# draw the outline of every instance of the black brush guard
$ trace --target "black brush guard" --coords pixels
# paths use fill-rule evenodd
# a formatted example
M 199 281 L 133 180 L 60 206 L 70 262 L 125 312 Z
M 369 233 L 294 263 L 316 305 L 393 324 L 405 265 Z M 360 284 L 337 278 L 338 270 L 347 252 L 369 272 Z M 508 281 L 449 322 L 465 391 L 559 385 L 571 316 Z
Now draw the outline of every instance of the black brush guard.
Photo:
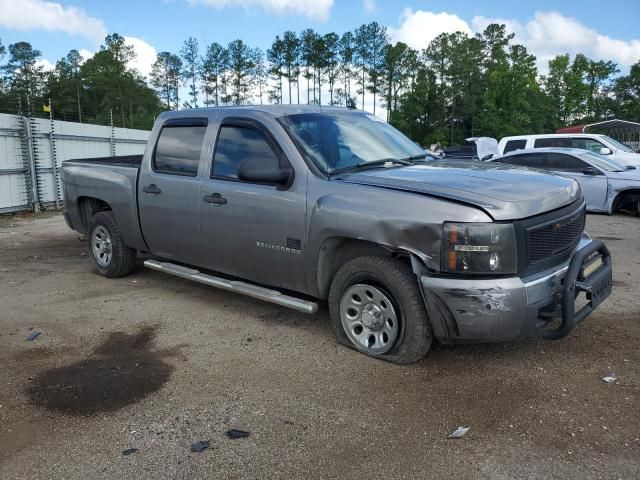
M 609 296 L 612 290 L 612 263 L 610 254 L 606 246 L 600 240 L 593 240 L 589 245 L 575 253 L 571 260 L 563 282 L 561 306 L 562 317 L 560 326 L 555 329 L 546 329 L 541 331 L 542 338 L 550 340 L 560 339 L 568 335 L 575 326 L 583 320 L 601 303 Z M 600 254 L 603 264 L 594 272 L 586 278 L 581 278 L 581 271 L 586 261 L 591 259 L 596 254 Z M 575 312 L 575 299 L 580 292 L 585 292 L 588 302 L 579 310 Z

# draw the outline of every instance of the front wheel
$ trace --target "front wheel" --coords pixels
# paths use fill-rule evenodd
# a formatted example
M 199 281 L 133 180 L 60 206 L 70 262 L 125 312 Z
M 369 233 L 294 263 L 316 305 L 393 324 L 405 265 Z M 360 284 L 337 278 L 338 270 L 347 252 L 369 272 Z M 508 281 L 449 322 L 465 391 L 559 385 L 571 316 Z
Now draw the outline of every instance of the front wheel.
M 333 280 L 329 295 L 329 305 L 331 320 L 338 340 L 343 344 L 376 358 L 400 364 L 413 363 L 423 358 L 429 350 L 432 342 L 432 332 L 422 296 L 415 276 L 409 267 L 398 259 L 386 257 L 359 257 L 348 262 L 339 270 Z
M 95 214 L 92 219 L 89 227 L 88 244 L 90 254 L 96 269 L 101 275 L 112 278 L 128 275 L 134 269 L 136 260 L 136 250 L 128 247 L 124 243 L 121 236 L 120 231 L 112 211 L 102 211 Z

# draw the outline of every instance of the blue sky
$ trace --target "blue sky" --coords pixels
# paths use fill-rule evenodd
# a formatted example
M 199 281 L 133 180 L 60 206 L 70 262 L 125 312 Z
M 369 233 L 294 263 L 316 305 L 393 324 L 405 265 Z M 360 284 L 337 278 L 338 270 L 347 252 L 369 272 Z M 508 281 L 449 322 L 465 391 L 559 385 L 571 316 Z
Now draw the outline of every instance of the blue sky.
M 611 59 L 620 64 L 623 70 L 640 58 L 640 0 L 613 0 L 606 2 L 565 0 L 561 2 L 545 0 L 526 2 L 522 1 L 414 0 L 145 0 L 132 1 L 111 0 L 0 0 L 0 38 L 5 45 L 26 39 L 42 52 L 45 60 L 54 62 L 72 48 L 92 52 L 96 50 L 104 33 L 116 32 L 131 39 L 139 55 L 137 67 L 145 73 L 157 51 L 167 50 L 177 52 L 186 37 L 195 36 L 202 46 L 216 40 L 223 44 L 240 37 L 249 44 L 266 49 L 276 35 L 288 29 L 299 31 L 310 26 L 320 32 L 335 31 L 339 33 L 373 20 L 387 26 L 393 40 L 402 40 L 418 48 L 424 48 L 429 40 L 442 31 L 464 30 L 472 34 L 494 19 L 506 22 L 519 41 L 540 57 L 539 66 L 543 69 L 547 59 L 558 53 L 582 51 L 593 58 Z

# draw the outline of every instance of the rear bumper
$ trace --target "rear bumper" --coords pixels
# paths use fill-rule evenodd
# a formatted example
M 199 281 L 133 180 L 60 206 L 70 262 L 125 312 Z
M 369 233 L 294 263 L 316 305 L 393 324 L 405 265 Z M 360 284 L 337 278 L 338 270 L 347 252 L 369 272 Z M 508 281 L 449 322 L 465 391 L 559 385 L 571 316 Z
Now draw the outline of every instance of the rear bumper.
M 442 278 L 421 274 L 420 281 L 435 336 L 443 343 L 460 343 L 506 341 L 538 334 L 546 338 L 560 338 L 568 334 L 575 324 L 584 319 L 607 296 L 611 288 L 611 261 L 606 251 L 606 260 L 597 273 L 596 298 L 588 303 L 589 308 L 573 313 L 574 289 L 592 289 L 590 285 L 575 281 L 584 261 L 600 246 L 607 250 L 600 242 L 594 242 L 585 233 L 571 259 L 562 265 L 524 278 L 476 279 Z M 550 333 L 545 327 L 556 318 L 561 318 L 561 328 Z M 568 273 L 573 277 L 564 281 Z M 562 301 L 570 297 L 570 301 Z

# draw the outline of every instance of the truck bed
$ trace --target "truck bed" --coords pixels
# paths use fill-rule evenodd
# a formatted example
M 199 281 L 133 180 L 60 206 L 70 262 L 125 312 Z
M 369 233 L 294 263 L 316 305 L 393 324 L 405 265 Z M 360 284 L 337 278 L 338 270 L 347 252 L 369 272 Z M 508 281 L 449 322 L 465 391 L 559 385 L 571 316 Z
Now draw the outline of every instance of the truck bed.
M 124 156 L 70 159 L 62 163 L 61 176 L 65 194 L 65 206 L 71 222 L 80 233 L 86 234 L 87 220 L 83 215 L 82 202 L 92 199 L 97 199 L 108 204 L 111 208 L 119 226 L 121 234 L 127 245 L 142 250 L 146 247 L 139 227 L 137 208 L 137 182 L 143 155 L 127 155 Z
M 98 157 L 88 158 L 72 159 L 65 161 L 67 162 L 106 165 L 120 166 L 123 167 L 139 168 L 143 158 L 143 154 L 138 155 L 126 155 L 118 156 Z

